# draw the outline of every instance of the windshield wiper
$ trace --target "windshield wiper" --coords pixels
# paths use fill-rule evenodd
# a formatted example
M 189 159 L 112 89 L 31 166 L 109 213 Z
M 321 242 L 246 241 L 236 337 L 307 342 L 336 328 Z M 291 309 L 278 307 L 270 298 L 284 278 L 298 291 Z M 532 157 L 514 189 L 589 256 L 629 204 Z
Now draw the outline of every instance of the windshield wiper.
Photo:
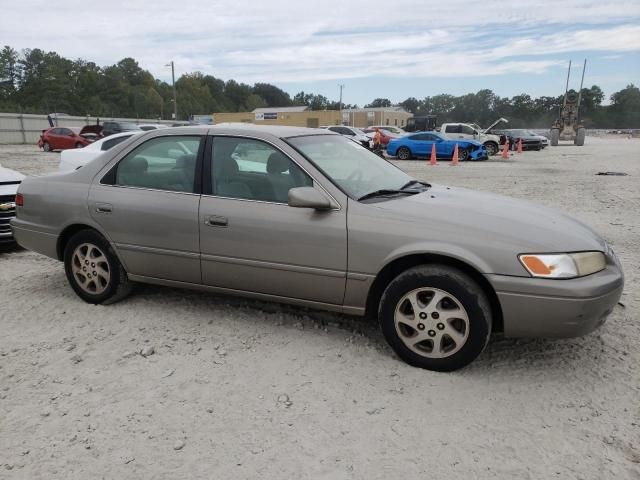
M 401 187 L 400 190 L 403 190 L 415 184 L 421 185 L 428 188 L 432 186 L 431 185 L 427 183 L 418 181 L 416 180 L 411 180 Z
M 373 192 L 368 193 L 358 198 L 357 200 L 360 201 L 375 197 L 388 195 L 395 194 L 407 194 L 412 195 L 420 192 L 413 190 L 405 190 L 385 189 L 381 189 Z

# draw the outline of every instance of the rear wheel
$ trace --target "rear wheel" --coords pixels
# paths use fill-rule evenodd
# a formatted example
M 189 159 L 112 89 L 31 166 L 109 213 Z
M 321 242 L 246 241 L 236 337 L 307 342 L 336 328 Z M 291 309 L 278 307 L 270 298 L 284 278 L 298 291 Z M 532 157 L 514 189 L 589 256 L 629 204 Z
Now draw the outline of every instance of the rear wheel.
M 470 277 L 458 269 L 442 265 L 424 265 L 409 269 L 398 276 L 389 284 L 382 296 L 379 307 L 379 319 L 382 331 L 388 343 L 403 361 L 413 366 L 438 371 L 452 371 L 466 366 L 480 354 L 488 342 L 492 323 L 492 315 L 489 301 L 480 286 Z
M 412 154 L 410 150 L 406 147 L 400 147 L 397 153 L 398 158 L 401 160 L 408 160 L 412 158 Z
M 46 152 L 50 152 L 53 150 L 48 142 L 44 142 L 43 145 L 43 150 Z
M 86 302 L 95 304 L 112 303 L 125 297 L 132 289 L 125 271 L 110 245 L 103 236 L 94 230 L 87 229 L 79 232 L 72 236 L 65 247 L 64 254 L 65 271 L 68 280 L 75 293 Z
M 576 134 L 575 145 L 579 146 L 583 146 L 585 141 L 585 129 L 581 127 L 579 129 L 578 127 Z
M 77 149 L 82 148 L 85 146 L 79 142 L 77 144 L 76 142 L 75 148 Z
M 551 146 L 558 146 L 559 140 L 559 129 L 553 128 L 555 129 L 551 129 L 551 138 L 550 140 Z

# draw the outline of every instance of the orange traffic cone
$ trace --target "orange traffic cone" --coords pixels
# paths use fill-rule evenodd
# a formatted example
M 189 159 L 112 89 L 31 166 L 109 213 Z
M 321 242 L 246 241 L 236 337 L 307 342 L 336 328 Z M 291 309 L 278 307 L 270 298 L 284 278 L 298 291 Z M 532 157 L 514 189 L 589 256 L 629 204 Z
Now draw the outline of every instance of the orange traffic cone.
M 509 147 L 509 140 L 507 139 L 503 147 L 502 158 L 504 159 L 508 159 L 509 157 L 509 151 L 508 153 Z
M 456 142 L 454 149 L 452 160 L 450 164 L 450 166 L 457 166 L 459 162 L 459 152 L 458 145 Z
M 432 144 L 432 149 L 430 159 L 429 165 L 437 165 L 437 161 L 436 148 L 435 144 L 436 143 Z
M 522 143 L 522 139 L 519 139 L 517 146 L 517 151 L 518 153 L 522 153 L 523 152 Z

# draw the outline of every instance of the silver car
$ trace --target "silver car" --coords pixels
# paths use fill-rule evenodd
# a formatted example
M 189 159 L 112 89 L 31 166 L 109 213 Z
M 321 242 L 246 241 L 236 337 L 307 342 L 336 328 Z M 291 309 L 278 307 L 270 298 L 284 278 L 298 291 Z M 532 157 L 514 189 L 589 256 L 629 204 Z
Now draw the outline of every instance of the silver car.
M 83 300 L 92 303 L 109 303 L 125 297 L 134 282 L 184 287 L 269 300 L 377 318 L 388 343 L 410 365 L 447 372 L 465 366 L 480 354 L 493 331 L 509 336 L 579 336 L 601 325 L 621 296 L 624 278 L 617 258 L 606 242 L 588 227 L 560 213 L 527 202 L 458 188 L 432 185 L 418 181 L 356 143 L 326 130 L 287 127 L 226 125 L 153 130 L 130 138 L 74 172 L 27 178 L 19 188 L 13 229 L 19 245 L 64 262 L 68 283 Z

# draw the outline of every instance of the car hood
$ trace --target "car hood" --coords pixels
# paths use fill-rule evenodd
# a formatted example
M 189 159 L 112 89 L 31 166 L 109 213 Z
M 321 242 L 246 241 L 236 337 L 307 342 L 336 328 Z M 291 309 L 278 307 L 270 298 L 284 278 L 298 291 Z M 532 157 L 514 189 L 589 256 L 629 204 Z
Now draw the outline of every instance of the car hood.
M 5 168 L 0 165 L 0 195 L 12 195 L 16 193 L 18 185 L 26 177 L 19 172 L 9 169 Z
M 528 201 L 516 199 L 496 194 L 436 185 L 423 193 L 373 204 L 379 209 L 398 219 L 409 220 L 424 225 L 422 231 L 425 238 L 433 238 L 457 244 L 466 250 L 477 251 L 483 250 L 490 255 L 533 253 L 571 252 L 592 250 L 607 251 L 606 244 L 602 238 L 589 227 L 578 221 L 559 212 Z M 507 273 L 496 271 L 492 273 Z

